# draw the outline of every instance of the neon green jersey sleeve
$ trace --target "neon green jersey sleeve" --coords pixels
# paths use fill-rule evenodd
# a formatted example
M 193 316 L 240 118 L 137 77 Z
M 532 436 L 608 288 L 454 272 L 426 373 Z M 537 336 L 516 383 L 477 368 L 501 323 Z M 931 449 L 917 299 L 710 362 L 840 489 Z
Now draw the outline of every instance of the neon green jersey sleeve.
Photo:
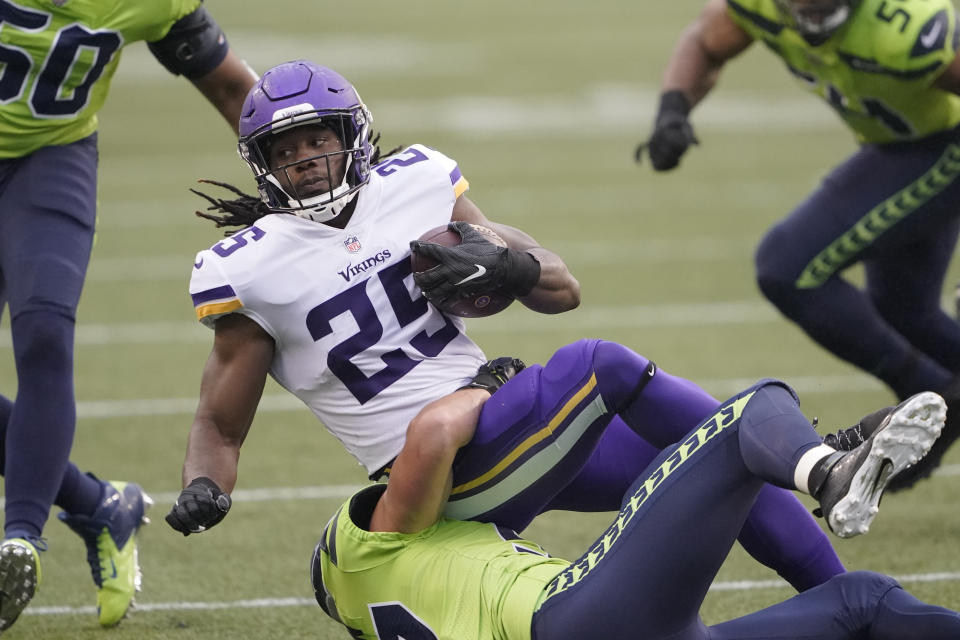
M 537 544 L 519 538 L 514 532 L 488 524 L 445 519 L 418 534 L 372 533 L 360 528 L 349 519 L 349 501 L 330 521 L 321 544 L 320 567 L 329 612 L 361 638 L 437 638 L 441 640 L 530 640 L 532 616 L 546 585 L 570 563 L 549 557 Z
M 67 144 L 92 134 L 97 128 L 96 113 L 103 105 L 123 47 L 133 41 L 161 39 L 176 21 L 199 7 L 199 0 L 20 0 L 0 0 L 0 53 L 5 63 L 0 84 L 0 158 L 20 157 L 46 146 Z
M 955 8 L 949 0 L 861 0 L 846 23 L 826 41 L 816 46 L 807 42 L 793 29 L 771 0 L 727 0 L 728 13 L 740 26 L 782 58 L 788 69 L 804 87 L 820 96 L 839 114 L 861 143 L 883 143 L 917 139 L 960 124 L 960 96 L 934 88 L 933 82 L 957 54 L 959 37 Z

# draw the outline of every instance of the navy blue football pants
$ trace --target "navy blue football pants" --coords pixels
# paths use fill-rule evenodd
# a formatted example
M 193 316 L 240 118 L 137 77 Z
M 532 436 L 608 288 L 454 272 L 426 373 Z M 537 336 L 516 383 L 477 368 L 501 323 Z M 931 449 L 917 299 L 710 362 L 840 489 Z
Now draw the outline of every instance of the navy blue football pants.
M 841 574 L 782 603 L 741 618 L 707 628 L 698 613 L 708 589 L 749 514 L 766 481 L 783 487 L 793 486 L 793 471 L 802 454 L 821 441 L 799 410 L 796 398 L 781 382 L 763 381 L 728 401 L 677 444 L 664 450 L 626 492 L 617 518 L 587 552 L 554 579 L 547 588 L 547 596 L 532 619 L 533 640 L 580 640 L 584 638 L 666 640 L 814 640 L 943 640 L 960 638 L 960 614 L 923 603 L 901 589 L 893 579 L 864 571 Z
M 943 390 L 960 371 L 960 325 L 942 311 L 940 301 L 943 281 L 960 231 L 960 130 L 956 129 L 915 142 L 864 146 L 826 177 L 820 187 L 764 237 L 755 255 L 757 283 L 765 296 L 814 340 L 834 354 L 885 381 L 901 399 L 926 389 Z M 866 287 L 863 291 L 840 276 L 843 269 L 860 262 L 865 267 Z
M 649 361 L 620 344 L 598 340 L 582 340 L 559 349 L 545 366 L 531 365 L 501 387 L 484 405 L 473 440 L 460 452 L 454 464 L 454 484 L 446 516 L 492 522 L 521 531 L 540 513 L 554 509 L 582 511 L 616 511 L 625 493 L 660 451 L 684 437 L 691 429 L 713 413 L 720 403 L 693 383 L 660 370 L 648 378 Z M 769 485 L 762 486 L 740 532 L 740 542 L 755 559 L 772 568 L 799 591 L 817 585 L 844 570 L 825 534 L 792 492 Z
M 16 403 L 0 394 L 0 469 L 5 477 L 5 530 L 7 537 L 40 536 L 53 501 L 74 513 L 92 512 L 101 486 L 68 462 L 76 421 L 73 379 L 73 359 L 75 314 L 90 254 L 95 224 L 97 151 L 95 135 L 69 145 L 45 148 L 23 158 L 0 160 L 0 313 L 5 301 L 9 314 L 17 379 Z

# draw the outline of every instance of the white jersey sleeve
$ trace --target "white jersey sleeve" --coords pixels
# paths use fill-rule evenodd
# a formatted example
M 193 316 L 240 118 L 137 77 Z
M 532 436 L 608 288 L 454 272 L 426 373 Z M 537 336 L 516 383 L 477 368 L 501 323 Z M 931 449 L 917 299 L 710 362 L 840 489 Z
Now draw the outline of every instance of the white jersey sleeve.
M 408 423 L 425 404 L 459 388 L 474 375 L 486 357 L 465 333 L 462 319 L 445 316 L 423 298 L 411 275 L 409 242 L 430 229 L 450 222 L 454 202 L 468 187 L 454 160 L 426 147 L 414 145 L 373 167 L 370 182 L 359 192 L 355 211 L 344 230 L 285 214 L 273 214 L 197 255 L 190 289 L 198 319 L 211 327 L 224 313 L 243 313 L 260 324 L 277 342 L 270 375 L 304 402 L 371 474 L 393 459 L 402 447 Z

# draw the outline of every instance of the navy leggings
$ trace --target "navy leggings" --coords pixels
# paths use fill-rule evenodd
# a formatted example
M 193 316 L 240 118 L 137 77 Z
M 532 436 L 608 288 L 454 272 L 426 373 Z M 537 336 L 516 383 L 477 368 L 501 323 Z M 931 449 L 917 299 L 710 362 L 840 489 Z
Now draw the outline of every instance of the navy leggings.
M 69 145 L 44 148 L 24 158 L 0 160 L 0 312 L 5 301 L 9 310 L 18 388 L 15 403 L 0 395 L 1 470 L 5 477 L 5 528 L 7 536 L 40 536 L 54 500 L 74 511 L 86 510 L 100 489 L 68 462 L 76 422 L 73 380 L 73 359 L 75 314 L 90 254 L 95 224 L 97 152 L 95 135 Z M 73 497 L 82 485 L 88 489 Z
M 791 487 L 793 470 L 801 455 L 821 441 L 799 410 L 795 395 L 780 383 L 764 381 L 724 403 L 717 412 L 694 429 L 679 443 L 664 450 L 625 495 L 618 517 L 588 551 L 552 581 L 532 623 L 533 640 L 579 640 L 583 638 L 681 640 L 811 639 L 940 640 L 960 638 L 960 614 L 917 601 L 889 578 L 861 572 L 837 576 L 778 605 L 723 624 L 706 627 L 698 617 L 702 602 L 765 482 Z
M 648 377 L 649 361 L 620 344 L 598 340 L 581 340 L 559 349 L 545 366 L 531 365 L 496 392 L 482 409 L 475 438 L 460 452 L 454 464 L 454 485 L 446 513 L 450 517 L 488 521 L 522 531 L 536 515 L 549 510 L 616 511 L 626 491 L 664 448 L 678 441 L 720 406 L 716 400 L 693 383 L 660 370 Z M 772 568 L 799 591 L 815 586 L 844 570 L 825 534 L 792 492 L 762 484 L 754 506 L 740 532 L 740 542 L 755 559 Z
M 764 237 L 756 253 L 756 276 L 761 291 L 785 315 L 828 351 L 885 381 L 901 399 L 925 389 L 943 390 L 960 370 L 960 325 L 941 310 L 940 299 L 945 276 L 960 230 L 960 130 L 952 130 L 919 141 L 884 145 L 865 145 L 826 177 L 821 186 Z M 866 290 L 861 290 L 840 276 L 843 269 L 860 262 L 866 270 Z

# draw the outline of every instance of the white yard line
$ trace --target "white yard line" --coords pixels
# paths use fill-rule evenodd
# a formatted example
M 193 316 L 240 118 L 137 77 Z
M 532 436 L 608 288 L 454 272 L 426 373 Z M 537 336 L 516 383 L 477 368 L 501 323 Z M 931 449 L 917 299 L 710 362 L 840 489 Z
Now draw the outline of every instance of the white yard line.
M 697 303 L 675 303 L 617 306 L 594 306 L 548 317 L 534 313 L 511 314 L 510 322 L 468 321 L 468 330 L 471 335 L 528 332 L 541 333 L 545 330 L 578 330 L 594 332 L 612 328 L 635 328 L 770 324 L 783 321 L 771 305 L 758 300 Z M 76 330 L 75 342 L 77 346 L 108 346 L 115 345 L 212 343 L 213 332 L 193 321 L 176 322 L 124 323 L 79 323 Z M 11 348 L 12 342 L 8 331 L 0 331 L 0 348 Z
M 197 409 L 197 397 L 142 398 L 125 400 L 90 400 L 77 402 L 77 414 L 79 419 L 103 419 L 151 416 L 190 415 Z M 800 394 L 832 394 L 881 390 L 883 386 L 869 375 L 852 374 L 848 375 L 789 376 L 782 377 Z M 727 396 L 750 386 L 763 376 L 738 378 L 706 379 L 697 381 L 703 388 L 714 395 Z M 308 410 L 293 394 L 278 393 L 263 395 L 257 413 L 269 413 Z
M 285 597 L 283 598 L 267 598 L 214 602 L 189 602 L 139 603 L 135 605 L 134 613 L 161 611 L 181 611 L 299 607 L 305 606 L 312 607 L 318 606 L 315 600 L 310 598 Z M 781 580 L 743 580 L 735 581 L 716 582 L 711 586 L 710 591 L 749 591 L 779 588 L 789 589 L 791 585 Z M 96 608 L 92 606 L 73 607 L 69 606 L 48 606 L 44 607 L 28 607 L 23 614 L 40 616 L 92 614 L 96 612 Z M 941 572 L 937 573 L 894 576 L 900 583 L 933 582 L 953 582 L 960 581 L 960 572 Z

